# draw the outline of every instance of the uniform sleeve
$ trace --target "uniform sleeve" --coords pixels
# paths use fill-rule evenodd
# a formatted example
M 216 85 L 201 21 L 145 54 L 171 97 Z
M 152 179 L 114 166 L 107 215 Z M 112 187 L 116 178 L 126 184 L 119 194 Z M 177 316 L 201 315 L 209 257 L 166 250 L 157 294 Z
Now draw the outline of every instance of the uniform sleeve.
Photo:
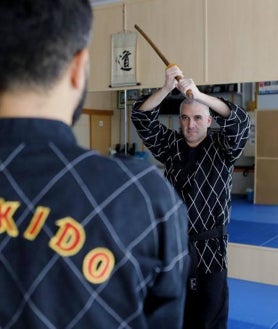
M 136 129 L 139 136 L 145 145 L 150 151 L 157 160 L 163 163 L 165 162 L 166 155 L 168 150 L 171 146 L 175 139 L 175 132 L 169 129 L 158 120 L 159 112 L 159 108 L 155 108 L 154 110 L 150 111 L 142 111 L 138 110 L 138 109 L 145 99 L 140 99 L 134 104 L 131 115 L 131 119 Z
M 159 256 L 161 260 L 162 266 L 156 269 L 156 273 L 154 281 L 152 285 L 149 289 L 149 293 L 145 305 L 145 309 L 148 320 L 149 328 L 162 328 L 167 329 L 178 328 L 182 328 L 186 287 L 190 261 L 188 251 L 187 216 L 186 207 L 169 185 L 169 194 L 165 196 L 164 201 L 168 208 L 167 212 L 163 215 L 163 219 L 158 228 L 159 244 Z
M 250 124 L 251 120 L 247 112 L 241 107 L 226 100 L 221 98 L 229 107 L 231 111 L 229 118 L 224 118 L 220 116 L 215 112 L 211 111 L 213 117 L 220 127 L 219 142 L 222 146 L 223 150 L 226 154 L 226 158 L 233 164 L 240 156 L 245 146 L 249 136 L 250 128 Z

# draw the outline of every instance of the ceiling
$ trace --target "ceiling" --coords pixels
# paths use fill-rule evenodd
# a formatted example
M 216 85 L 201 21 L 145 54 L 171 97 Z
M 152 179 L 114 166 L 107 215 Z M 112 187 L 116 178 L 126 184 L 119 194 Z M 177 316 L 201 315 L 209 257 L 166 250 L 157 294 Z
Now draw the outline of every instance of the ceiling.
M 93 7 L 94 6 L 102 5 L 106 4 L 118 2 L 122 2 L 124 0 L 90 0 L 90 1 Z

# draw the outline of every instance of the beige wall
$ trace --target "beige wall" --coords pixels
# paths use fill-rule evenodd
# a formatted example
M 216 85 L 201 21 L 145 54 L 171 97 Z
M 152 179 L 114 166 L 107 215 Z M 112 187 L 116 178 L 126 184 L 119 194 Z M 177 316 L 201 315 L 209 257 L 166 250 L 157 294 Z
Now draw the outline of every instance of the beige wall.
M 207 84 L 230 83 L 276 80 L 278 72 L 278 45 L 277 41 L 278 29 L 277 19 L 278 5 L 278 0 L 151 0 L 127 0 L 120 3 L 94 7 L 94 31 L 90 51 L 92 59 L 89 89 L 93 91 L 109 91 L 111 67 L 111 35 L 125 30 L 135 32 L 134 23 L 142 28 L 171 63 L 176 63 L 181 67 L 187 77 L 193 78 L 198 85 Z M 165 65 L 146 41 L 138 32 L 137 49 L 137 76 L 142 88 L 151 88 L 160 87 L 164 80 L 164 69 Z

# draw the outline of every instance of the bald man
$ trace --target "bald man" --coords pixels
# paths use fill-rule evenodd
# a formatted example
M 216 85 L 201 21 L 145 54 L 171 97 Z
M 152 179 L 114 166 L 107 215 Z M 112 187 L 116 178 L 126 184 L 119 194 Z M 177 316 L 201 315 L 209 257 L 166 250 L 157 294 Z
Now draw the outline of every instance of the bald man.
M 188 289 L 184 315 L 184 329 L 227 329 L 228 309 L 227 263 L 226 255 L 227 239 L 227 225 L 230 219 L 232 175 L 235 161 L 239 158 L 249 135 L 250 120 L 248 115 L 244 109 L 222 98 L 217 98 L 200 92 L 192 79 L 185 79 L 181 70 L 176 65 L 166 69 L 164 86 L 148 97 L 141 98 L 134 104 L 132 112 L 132 120 L 140 138 L 156 159 L 164 165 L 166 178 L 170 181 L 188 208 L 188 214 L 184 214 L 184 221 L 188 216 L 189 222 L 188 231 L 190 240 L 191 272 L 187 284 Z M 192 98 L 186 98 L 181 102 L 179 118 L 180 132 L 168 128 L 159 121 L 159 114 L 160 104 L 174 88 L 178 88 L 185 96 L 189 90 Z M 219 126 L 219 132 L 209 132 L 213 117 Z M 175 77 L 182 76 L 178 83 Z

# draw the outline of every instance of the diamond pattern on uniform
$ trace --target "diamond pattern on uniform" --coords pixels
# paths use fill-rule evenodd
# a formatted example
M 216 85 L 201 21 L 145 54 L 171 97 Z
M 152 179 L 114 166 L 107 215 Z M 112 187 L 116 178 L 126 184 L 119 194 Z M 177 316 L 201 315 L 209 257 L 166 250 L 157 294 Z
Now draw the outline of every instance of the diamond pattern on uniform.
M 216 226 L 227 225 L 229 221 L 231 208 L 231 197 L 232 175 L 234 162 L 239 158 L 246 143 L 249 134 L 250 120 L 246 112 L 240 107 L 223 99 L 232 111 L 227 120 L 219 116 L 215 112 L 211 111 L 212 116 L 220 126 L 220 132 L 209 133 L 206 139 L 201 142 L 192 156 L 192 150 L 186 143 L 182 133 L 169 129 L 158 120 L 159 112 L 159 107 L 151 111 L 144 111 L 137 110 L 145 99 L 143 98 L 134 103 L 131 118 L 140 138 L 156 159 L 164 164 L 166 177 L 175 188 L 188 207 L 189 225 L 189 234 L 197 234 L 211 229 Z M 224 240 L 216 238 L 203 241 L 194 242 L 199 258 L 198 267 L 203 273 L 212 273 L 227 268 L 226 257 L 226 247 L 227 239 L 225 235 Z
M 102 157 L 93 151 L 88 151 L 78 146 L 70 128 L 61 122 L 52 120 L 32 119 L 0 119 L 0 126 L 0 219 L 4 220 L 1 206 L 6 202 L 20 202 L 19 206 L 13 215 L 19 234 L 14 237 L 8 235 L 4 228 L 0 233 L 0 329 L 49 329 L 128 328 L 141 329 L 150 327 L 152 323 L 165 324 L 167 328 L 172 328 L 173 321 L 182 322 L 183 283 L 186 277 L 188 258 L 187 242 L 182 239 L 181 233 L 186 231 L 184 220 L 186 209 L 172 188 L 154 167 L 139 160 Z M 65 218 L 77 220 L 85 230 L 85 242 L 81 249 L 76 253 L 68 257 L 59 255 L 49 244 L 51 239 L 58 233 L 58 221 Z M 100 247 L 105 247 L 112 251 L 115 258 L 115 264 L 109 280 L 99 284 L 93 284 L 86 279 L 83 268 L 85 258 L 89 252 Z M 41 230 L 33 241 L 26 240 L 23 235 L 38 207 L 50 208 L 50 212 Z M 148 311 L 142 312 L 145 300 L 150 294 L 155 300 Z M 162 307 L 164 302 L 168 309 L 163 315 L 156 311 L 156 305 Z M 165 323 L 165 316 L 170 320 Z

